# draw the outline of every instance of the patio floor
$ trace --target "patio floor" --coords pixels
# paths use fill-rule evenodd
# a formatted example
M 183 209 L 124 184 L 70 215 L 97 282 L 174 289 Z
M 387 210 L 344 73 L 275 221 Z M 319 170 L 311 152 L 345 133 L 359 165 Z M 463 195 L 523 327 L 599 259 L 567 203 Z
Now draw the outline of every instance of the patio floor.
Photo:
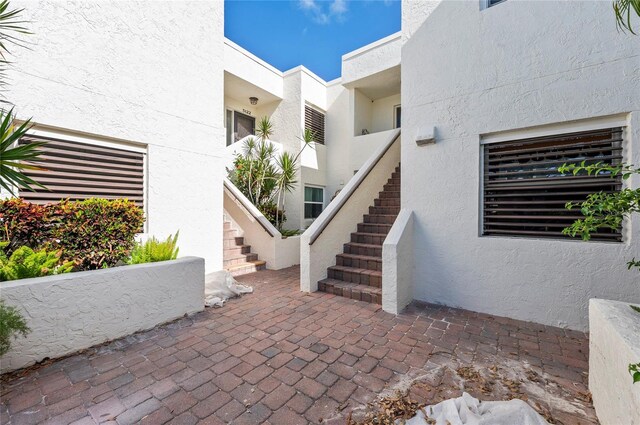
M 463 389 L 482 400 L 523 398 L 554 423 L 567 425 L 597 423 L 587 390 L 588 342 L 583 333 L 438 306 L 414 304 L 397 317 L 381 311 L 379 306 L 322 293 L 306 294 L 299 292 L 299 271 L 296 267 L 280 271 L 264 271 L 237 278 L 254 287 L 255 292 L 205 312 L 59 360 L 2 377 L 1 424 L 46 423 L 67 424 L 120 423 L 176 424 L 269 423 L 274 424 L 343 423 L 352 410 L 356 416 L 380 393 L 406 389 L 414 399 L 431 404 L 461 394 Z

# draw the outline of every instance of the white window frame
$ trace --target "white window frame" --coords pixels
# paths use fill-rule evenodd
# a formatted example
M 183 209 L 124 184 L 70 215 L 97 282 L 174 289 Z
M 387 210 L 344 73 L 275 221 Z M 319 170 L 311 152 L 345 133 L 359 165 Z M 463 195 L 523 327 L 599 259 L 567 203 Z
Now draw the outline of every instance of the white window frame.
M 322 211 L 324 211 L 325 207 L 326 192 L 325 187 L 321 186 L 313 185 L 309 184 L 305 184 L 303 194 L 303 216 L 305 220 L 314 220 L 317 218 L 306 217 L 306 205 L 309 204 L 318 205 L 319 203 L 322 207 Z M 306 201 L 305 198 L 306 187 L 314 189 L 322 189 L 322 202 L 314 201 Z

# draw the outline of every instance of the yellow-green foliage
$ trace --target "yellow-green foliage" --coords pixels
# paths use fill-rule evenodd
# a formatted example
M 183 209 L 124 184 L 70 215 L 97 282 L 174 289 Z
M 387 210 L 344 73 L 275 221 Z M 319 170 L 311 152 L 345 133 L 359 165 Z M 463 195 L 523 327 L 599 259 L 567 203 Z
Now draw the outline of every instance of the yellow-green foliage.
M 173 260 L 177 258 L 178 252 L 177 241 L 179 232 L 176 232 L 175 236 L 170 235 L 165 241 L 160 241 L 154 237 L 150 238 L 144 243 L 138 243 L 132 251 L 131 258 L 129 262 L 131 264 L 137 264 Z
M 67 273 L 71 271 L 74 265 L 69 261 L 59 265 L 61 252 L 43 250 L 33 251 L 30 247 L 23 246 L 14 251 L 11 257 L 7 258 L 3 251 L 0 250 L 0 281 L 14 280 L 28 278 L 38 277 L 56 274 Z

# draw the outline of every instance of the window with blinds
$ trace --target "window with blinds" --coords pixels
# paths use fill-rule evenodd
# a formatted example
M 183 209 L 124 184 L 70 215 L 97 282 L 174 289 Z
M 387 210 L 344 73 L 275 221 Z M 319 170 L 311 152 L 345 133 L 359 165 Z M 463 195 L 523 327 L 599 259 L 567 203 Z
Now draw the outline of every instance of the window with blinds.
M 44 185 L 48 190 L 33 186 L 34 191 L 20 190 L 19 196 L 32 203 L 47 203 L 56 202 L 62 199 L 80 200 L 95 197 L 111 199 L 126 198 L 144 208 L 144 153 L 47 137 L 30 135 L 22 138 L 19 143 L 24 144 L 36 142 L 45 142 L 44 146 L 40 148 L 44 153 L 39 157 L 44 161 L 38 164 L 47 170 L 26 170 L 25 174 Z
M 589 175 L 585 173 L 561 175 L 556 169 L 566 163 L 580 163 L 593 164 L 599 162 L 610 164 L 620 164 L 622 160 L 622 127 L 495 143 L 484 144 L 483 215 L 483 234 L 526 237 L 569 238 L 560 232 L 582 216 L 579 208 L 565 209 L 566 202 L 583 202 L 590 193 L 619 191 L 622 186 L 621 176 L 613 177 L 609 174 Z M 600 229 L 592 236 L 592 240 L 622 241 L 621 230 Z
M 317 110 L 306 105 L 305 106 L 305 128 L 310 130 L 316 135 L 314 140 L 316 143 L 325 144 L 325 115 Z

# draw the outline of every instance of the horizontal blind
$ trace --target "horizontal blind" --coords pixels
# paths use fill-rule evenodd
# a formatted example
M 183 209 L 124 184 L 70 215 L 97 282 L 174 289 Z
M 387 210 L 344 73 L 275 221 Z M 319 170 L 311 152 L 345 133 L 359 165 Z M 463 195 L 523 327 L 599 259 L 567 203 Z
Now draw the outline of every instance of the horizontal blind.
M 62 199 L 80 200 L 95 197 L 111 199 L 126 198 L 144 208 L 144 154 L 116 148 L 100 146 L 48 137 L 29 135 L 19 140 L 21 145 L 36 142 L 46 142 L 40 149 L 43 153 L 39 158 L 43 161 L 36 164 L 47 170 L 26 170 L 25 174 L 46 187 L 48 190 L 33 186 L 34 191 L 20 190 L 19 196 L 32 203 L 47 203 L 56 202 Z
M 621 190 L 622 184 L 621 176 L 613 177 L 608 174 L 589 175 L 585 173 L 561 175 L 556 169 L 566 163 L 580 163 L 593 164 L 600 162 L 607 164 L 620 164 L 622 160 L 622 128 L 605 129 L 488 144 L 484 145 L 484 168 L 483 235 L 498 235 L 563 238 L 562 231 L 576 220 L 583 217 L 578 207 L 568 211 L 565 207 L 566 202 L 583 202 L 590 193 L 601 192 L 609 193 Z M 621 241 L 621 230 L 600 229 L 591 236 L 593 240 Z
M 305 105 L 305 128 L 311 130 L 315 136 L 314 141 L 318 143 L 325 144 L 325 115 L 315 109 Z

